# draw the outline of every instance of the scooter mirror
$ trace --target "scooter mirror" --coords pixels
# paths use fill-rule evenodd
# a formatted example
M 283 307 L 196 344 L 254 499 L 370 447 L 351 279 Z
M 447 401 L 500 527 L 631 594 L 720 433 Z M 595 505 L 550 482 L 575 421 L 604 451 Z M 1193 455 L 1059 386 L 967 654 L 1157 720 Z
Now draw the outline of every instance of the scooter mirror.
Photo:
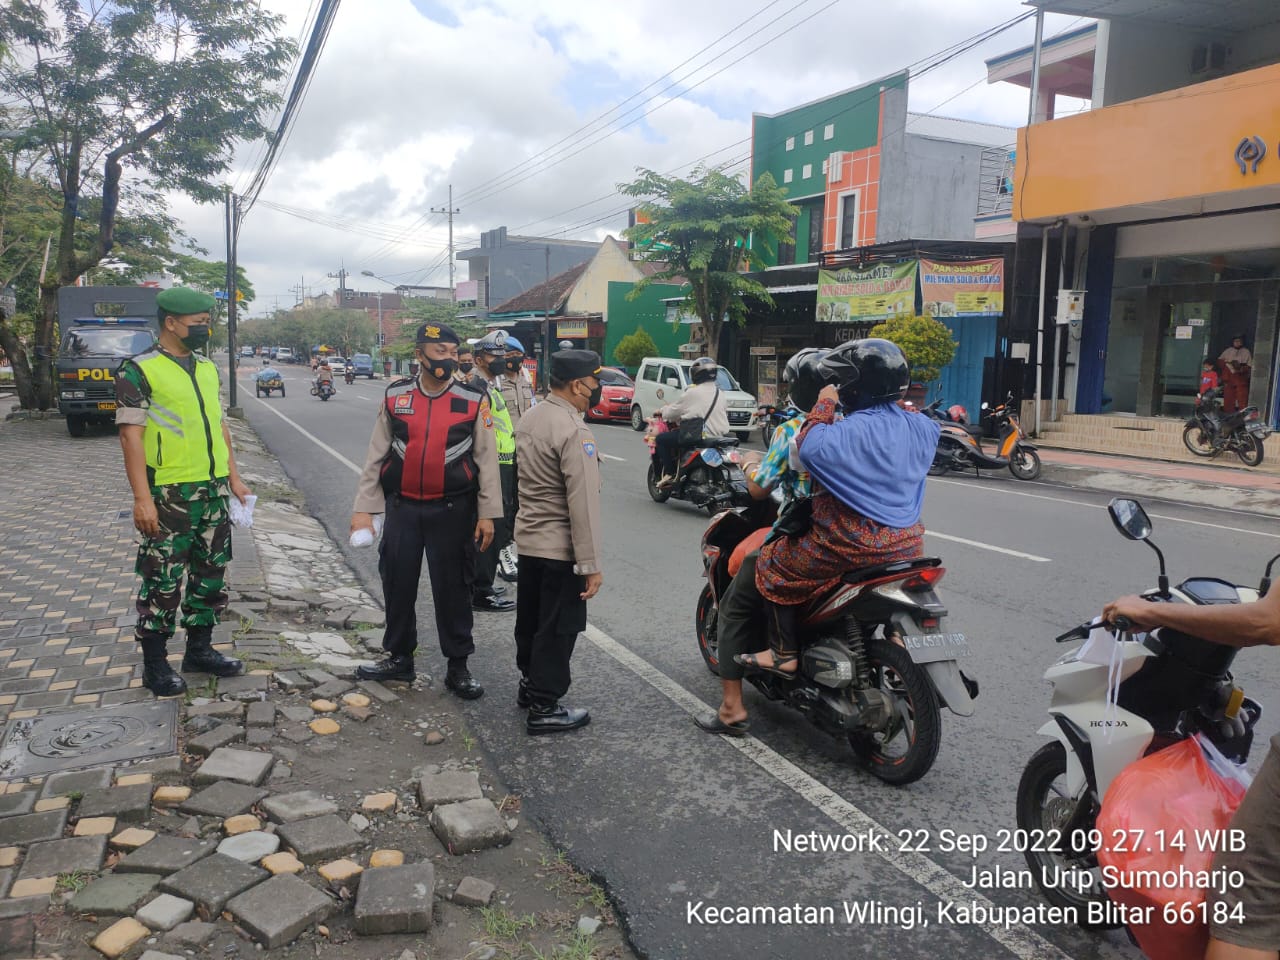
M 1114 524 L 1119 532 L 1128 539 L 1141 541 L 1147 539 L 1152 531 L 1151 522 L 1141 505 L 1136 500 L 1117 498 L 1108 503 L 1108 511 Z
M 980 409 L 985 410 L 989 409 L 989 403 L 984 401 L 981 405 Z

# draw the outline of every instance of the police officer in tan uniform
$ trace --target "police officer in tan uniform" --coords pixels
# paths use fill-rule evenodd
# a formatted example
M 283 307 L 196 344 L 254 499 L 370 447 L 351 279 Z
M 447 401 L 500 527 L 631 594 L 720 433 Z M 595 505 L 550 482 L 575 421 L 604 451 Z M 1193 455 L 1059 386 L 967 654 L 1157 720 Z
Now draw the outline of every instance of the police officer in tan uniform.
M 515 539 L 520 556 L 515 634 L 520 681 L 516 703 L 529 711 L 525 727 L 531 735 L 579 729 L 590 721 L 587 710 L 563 707 L 559 702 L 570 686 L 570 660 L 578 634 L 586 625 L 586 601 L 597 594 L 603 581 L 600 565 L 600 472 L 595 440 L 582 415 L 600 401 L 600 357 L 591 350 L 561 350 L 550 358 L 550 394 L 525 414 L 516 428 L 520 509 L 516 518 Z
M 525 355 L 521 342 L 514 337 L 509 336 L 505 337 L 507 370 L 501 377 L 499 383 L 513 425 L 518 426 L 521 419 L 534 405 L 533 387 L 522 365 Z

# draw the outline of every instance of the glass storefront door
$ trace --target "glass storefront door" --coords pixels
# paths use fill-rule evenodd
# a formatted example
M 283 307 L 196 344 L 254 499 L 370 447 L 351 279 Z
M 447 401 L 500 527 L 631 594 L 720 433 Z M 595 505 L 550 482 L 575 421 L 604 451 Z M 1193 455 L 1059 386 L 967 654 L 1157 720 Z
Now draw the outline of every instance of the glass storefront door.
M 1163 303 L 1161 311 L 1163 329 L 1157 394 L 1152 408 L 1161 416 L 1187 417 L 1194 408 L 1202 364 L 1206 355 L 1213 304 L 1201 301 Z

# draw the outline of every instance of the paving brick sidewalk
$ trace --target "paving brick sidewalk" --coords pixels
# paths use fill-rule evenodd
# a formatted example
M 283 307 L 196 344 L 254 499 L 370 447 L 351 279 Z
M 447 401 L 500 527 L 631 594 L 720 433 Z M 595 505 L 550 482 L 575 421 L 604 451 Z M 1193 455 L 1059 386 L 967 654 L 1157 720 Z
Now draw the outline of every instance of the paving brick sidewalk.
M 121 452 L 114 434 L 70 439 L 61 420 L 0 423 L 0 665 L 0 720 L 30 717 L 49 709 L 78 705 L 113 704 L 151 697 L 141 686 L 141 655 L 133 641 L 136 537 L 132 524 L 132 497 L 123 473 Z

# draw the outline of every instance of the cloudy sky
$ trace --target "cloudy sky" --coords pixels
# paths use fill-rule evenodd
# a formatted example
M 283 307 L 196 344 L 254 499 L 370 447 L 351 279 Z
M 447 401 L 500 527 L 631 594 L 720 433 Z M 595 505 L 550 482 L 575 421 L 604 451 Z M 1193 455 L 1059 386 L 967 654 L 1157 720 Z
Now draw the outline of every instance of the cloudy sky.
M 361 289 L 391 288 L 359 275 L 368 269 L 394 283 L 445 284 L 448 277 L 446 220 L 429 209 L 445 207 L 452 183 L 458 248 L 476 244 L 481 231 L 504 225 L 513 233 L 596 239 L 625 227 L 625 202 L 614 190 L 640 166 L 682 174 L 696 161 L 745 164 L 752 111 L 771 113 L 889 74 L 1028 10 L 1019 0 L 654 0 L 628 4 L 580 0 L 351 0 L 341 7 L 305 101 L 276 170 L 241 230 L 240 259 L 260 295 L 252 313 L 293 304 L 299 283 L 315 294 L 337 286 L 327 275 L 345 266 Z M 1017 126 L 1026 120 L 1027 91 L 1008 85 L 986 85 L 984 59 L 1032 41 L 1030 20 L 911 82 L 910 109 Z M 172 211 L 216 259 L 223 257 L 222 211 L 178 198 Z M 311 0 L 263 0 L 263 5 L 286 16 L 290 34 L 302 39 Z M 262 148 L 252 144 L 239 148 L 233 184 L 245 188 Z M 1083 24 L 1070 18 L 1049 16 L 1046 36 Z M 466 264 L 459 262 L 457 280 L 466 280 Z M 268 207 L 283 205 L 302 217 Z

